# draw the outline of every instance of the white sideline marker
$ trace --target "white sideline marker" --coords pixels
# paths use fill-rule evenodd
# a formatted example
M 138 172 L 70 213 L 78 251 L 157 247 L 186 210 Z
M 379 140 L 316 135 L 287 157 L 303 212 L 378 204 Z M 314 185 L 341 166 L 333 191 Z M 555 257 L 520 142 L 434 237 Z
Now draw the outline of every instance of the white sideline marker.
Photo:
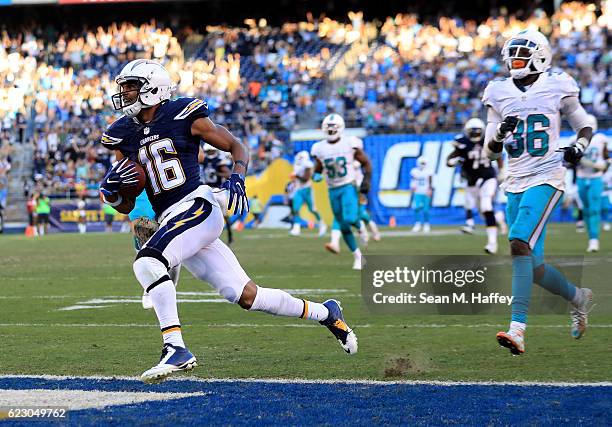
M 162 401 L 211 394 L 205 392 L 183 393 L 163 392 L 119 392 L 97 391 L 69 390 L 31 389 L 24 390 L 0 389 L 0 407 L 26 407 L 30 406 L 59 407 L 67 407 L 71 410 L 96 409 L 110 406 L 131 404 L 152 401 Z

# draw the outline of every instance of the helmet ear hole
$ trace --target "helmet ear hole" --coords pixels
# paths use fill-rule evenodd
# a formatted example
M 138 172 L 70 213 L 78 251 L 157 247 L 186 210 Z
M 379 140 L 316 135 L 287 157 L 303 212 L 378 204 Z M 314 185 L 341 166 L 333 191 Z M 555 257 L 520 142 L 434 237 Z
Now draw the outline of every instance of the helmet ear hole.
M 158 88 L 153 88 L 151 91 L 152 94 L 157 94 L 158 90 Z

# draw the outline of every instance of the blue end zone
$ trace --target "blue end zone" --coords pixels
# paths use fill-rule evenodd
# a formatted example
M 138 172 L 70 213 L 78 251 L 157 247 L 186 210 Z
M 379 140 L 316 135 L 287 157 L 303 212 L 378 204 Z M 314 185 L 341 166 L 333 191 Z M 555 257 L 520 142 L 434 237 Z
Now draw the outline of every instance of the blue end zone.
M 608 425 L 612 416 L 612 386 L 572 386 L 469 385 L 361 384 L 238 382 L 169 381 L 155 386 L 146 385 L 136 380 L 97 379 L 46 379 L 13 377 L 0 379 L 0 389 L 21 389 L 169 392 L 206 392 L 206 396 L 199 396 L 87 410 L 70 411 L 65 425 L 234 425 L 238 424 L 315 425 L 369 425 L 376 424 L 399 425 L 428 425 L 455 424 L 464 425 L 508 424 L 550 425 L 565 424 Z M 0 424 L 13 425 L 32 425 L 27 422 L 4 421 Z

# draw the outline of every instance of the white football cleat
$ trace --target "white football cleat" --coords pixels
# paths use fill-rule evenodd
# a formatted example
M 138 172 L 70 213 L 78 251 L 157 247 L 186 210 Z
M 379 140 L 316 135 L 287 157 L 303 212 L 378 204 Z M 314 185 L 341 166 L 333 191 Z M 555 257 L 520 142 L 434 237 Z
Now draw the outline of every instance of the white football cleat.
M 339 254 L 340 252 L 340 246 L 330 242 L 325 244 L 325 249 L 334 254 Z
M 416 222 L 412 229 L 412 232 L 420 232 L 422 228 L 422 226 L 420 222 Z
M 525 352 L 524 335 L 524 331 L 519 329 L 511 329 L 507 332 L 500 332 L 495 336 L 500 346 L 510 349 L 511 354 L 515 356 L 523 354 Z
M 599 240 L 597 239 L 590 239 L 588 245 L 587 252 L 591 253 L 594 252 L 598 252 L 600 248 Z
M 154 384 L 164 381 L 167 377 L 176 372 L 185 371 L 189 371 L 198 365 L 195 357 L 190 351 L 185 348 L 168 344 L 164 344 L 160 361 L 157 365 L 146 371 L 141 376 L 141 380 L 146 383 Z
M 461 232 L 462 232 L 465 234 L 474 234 L 475 230 L 476 229 L 472 226 L 467 225 L 460 227 Z
M 580 288 L 576 291 L 582 293 L 579 305 L 574 305 L 570 313 L 572 321 L 571 334 L 573 338 L 580 339 L 585 333 L 588 323 L 588 314 L 593 306 L 593 292 L 587 288 Z
M 327 226 L 325 222 L 321 221 L 319 224 L 319 229 L 318 236 L 321 237 L 325 235 L 327 231 Z
M 154 307 L 153 306 L 152 298 L 146 291 L 143 293 L 142 300 L 142 305 L 143 309 L 148 310 Z
M 423 227 L 423 232 L 425 233 L 429 233 L 431 232 L 431 228 L 429 223 L 425 223 Z
M 301 232 L 301 228 L 299 224 L 294 224 L 291 229 L 289 234 L 292 236 L 299 236 Z
M 488 254 L 496 254 L 498 250 L 498 246 L 495 242 L 495 244 L 487 244 L 484 248 L 485 252 Z

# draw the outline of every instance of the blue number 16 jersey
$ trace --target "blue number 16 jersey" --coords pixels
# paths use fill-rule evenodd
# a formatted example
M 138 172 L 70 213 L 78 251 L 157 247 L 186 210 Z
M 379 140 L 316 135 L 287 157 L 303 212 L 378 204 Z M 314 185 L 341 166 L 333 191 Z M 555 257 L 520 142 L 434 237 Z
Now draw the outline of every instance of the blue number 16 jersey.
M 208 106 L 203 100 L 192 98 L 181 98 L 164 102 L 158 108 L 152 121 L 143 125 L 135 118 L 123 116 L 114 122 L 102 135 L 101 142 L 106 148 L 120 151 L 123 155 L 140 164 L 147 174 L 146 191 L 155 213 L 158 217 L 168 208 L 198 188 L 200 182 L 198 156 L 200 138 L 191 134 L 191 126 L 196 119 L 209 116 Z

